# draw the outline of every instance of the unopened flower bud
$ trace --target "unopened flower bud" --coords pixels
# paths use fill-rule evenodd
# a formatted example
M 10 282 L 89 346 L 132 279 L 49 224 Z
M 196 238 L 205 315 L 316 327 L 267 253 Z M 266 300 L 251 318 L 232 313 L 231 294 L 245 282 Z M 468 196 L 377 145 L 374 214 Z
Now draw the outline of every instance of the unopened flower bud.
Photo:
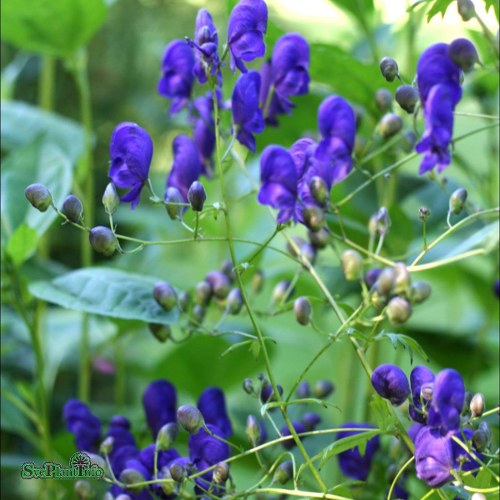
M 361 277 L 363 269 L 363 260 L 361 255 L 355 250 L 350 249 L 343 252 L 341 256 L 341 264 L 345 278 L 349 281 L 356 281 Z
M 414 304 L 419 304 L 423 302 L 431 295 L 432 289 L 431 285 L 427 282 L 423 281 L 417 281 L 411 285 L 410 289 L 409 296 L 410 301 Z
M 178 432 L 178 427 L 175 422 L 171 422 L 162 426 L 158 432 L 156 440 L 156 444 L 159 451 L 166 450 L 170 449 L 177 436 Z
M 227 480 L 229 477 L 229 465 L 225 462 L 220 462 L 216 464 L 216 465 L 213 472 L 213 479 L 216 484 L 224 484 Z
M 109 455 L 113 449 L 114 443 L 114 438 L 110 436 L 109 436 L 103 440 L 101 444 L 99 449 L 99 453 L 102 455 Z
M 273 481 L 276 481 L 282 485 L 288 482 L 292 478 L 293 474 L 293 465 L 292 461 L 287 461 L 282 463 L 277 467 L 275 472 Z
M 327 186 L 325 182 L 321 177 L 317 176 L 313 176 L 310 181 L 309 184 L 310 193 L 316 202 L 321 205 L 324 205 L 328 199 L 329 194 Z
M 177 188 L 173 187 L 168 187 L 165 193 L 164 200 L 166 204 L 166 209 L 169 216 L 172 220 L 178 219 L 182 211 L 182 206 L 178 205 L 184 203 L 184 200 L 180 192 Z
M 203 184 L 198 181 L 194 181 L 191 185 L 188 191 L 187 196 L 188 200 L 190 203 L 193 210 L 199 212 L 203 210 L 204 203 L 206 199 L 206 193 Z
M 287 249 L 290 254 L 294 257 L 300 259 L 300 257 L 303 257 L 312 264 L 315 262 L 316 256 L 316 251 L 314 247 L 309 243 L 300 237 L 292 237 L 294 244 L 293 246 L 290 242 L 287 245 Z M 298 250 L 295 250 L 297 246 Z
M 74 489 L 74 490 L 76 494 L 77 494 L 79 499 L 84 500 L 91 498 L 92 494 L 93 494 L 92 487 L 89 481 L 79 480 L 75 482 Z
M 190 323 L 197 325 L 202 324 L 204 319 L 205 319 L 206 314 L 206 310 L 205 306 L 202 306 L 196 303 L 192 310 L 191 315 L 191 319 Z
M 378 129 L 380 134 L 383 139 L 387 139 L 395 135 L 400 132 L 403 126 L 403 122 L 400 116 L 394 113 L 386 113 L 381 119 L 378 125 Z
M 244 391 L 248 394 L 250 395 L 254 394 L 255 390 L 254 388 L 252 379 L 248 378 L 246 378 L 243 382 L 242 386 Z
M 470 72 L 473 68 L 475 63 L 479 62 L 479 57 L 475 46 L 468 40 L 464 38 L 460 38 L 453 41 L 449 46 L 448 52 L 450 57 L 453 62 L 465 72 Z
M 233 267 L 233 264 L 231 260 L 226 260 L 222 263 L 221 268 L 221 272 L 226 275 L 232 284 L 235 280 L 235 275 Z
M 160 282 L 155 285 L 153 291 L 153 296 L 157 303 L 167 312 L 172 310 L 177 304 L 177 294 L 175 290 L 169 283 L 165 282 Z
M 387 314 L 389 321 L 393 324 L 400 324 L 404 323 L 408 320 L 411 315 L 412 311 L 411 304 L 405 299 L 401 297 L 393 297 L 389 302 L 387 306 Z
M 468 195 L 467 191 L 463 188 L 459 188 L 454 191 L 450 197 L 449 202 L 449 211 L 456 215 L 460 214 L 467 199 L 467 195 Z
M 434 388 L 434 383 L 432 382 L 422 384 L 420 392 L 422 397 L 425 401 L 432 401 L 433 394 Z
M 300 297 L 295 300 L 294 305 L 294 311 L 295 317 L 298 323 L 305 326 L 309 323 L 312 310 L 311 304 L 309 300 L 305 297 Z
M 111 181 L 107 186 L 102 197 L 102 201 L 105 211 L 109 215 L 113 215 L 116 211 L 119 205 L 119 197 L 116 190 L 115 186 Z
M 370 219 L 369 224 L 369 230 L 371 234 L 377 233 L 381 236 L 387 234 L 391 225 L 390 215 L 385 207 L 381 207 Z
M 383 76 L 387 81 L 391 82 L 397 77 L 399 78 L 398 66 L 396 61 L 392 58 L 388 57 L 384 57 L 380 62 L 379 66 Z
M 139 483 L 143 483 L 145 480 L 144 476 L 136 469 L 132 468 L 125 468 L 121 473 L 118 479 L 128 487 L 132 493 L 137 494 L 141 492 L 145 487 L 142 485 L 133 486 Z
M 382 271 L 381 267 L 368 270 L 365 274 L 364 279 L 365 283 L 370 290 L 373 286 L 374 286 Z
M 81 202 L 79 198 L 73 195 L 69 195 L 64 201 L 62 207 L 62 213 L 66 216 L 69 221 L 76 223 L 80 222 L 83 212 L 83 207 Z
M 186 430 L 191 434 L 196 434 L 200 428 L 204 425 L 204 420 L 202 415 L 200 411 L 195 406 L 189 405 L 183 405 L 177 409 L 177 418 L 182 427 Z
M 301 382 L 296 391 L 296 395 L 298 399 L 303 399 L 311 397 L 311 391 L 309 383 L 305 381 Z
M 29 185 L 24 192 L 25 196 L 34 208 L 38 209 L 40 212 L 44 212 L 51 206 L 52 202 L 52 197 L 49 191 L 45 185 L 37 183 Z
M 260 293 L 263 287 L 264 283 L 264 276 L 263 272 L 259 269 L 254 274 L 251 279 L 251 285 L 253 293 L 257 294 Z
M 324 212 L 320 208 L 314 205 L 309 205 L 304 208 L 302 213 L 305 225 L 312 231 L 315 232 L 319 231 L 325 225 Z
M 186 469 L 183 465 L 179 464 L 174 464 L 169 467 L 169 471 L 172 479 L 177 482 L 179 483 L 183 482 L 186 477 L 187 477 L 187 473 Z
M 230 284 L 229 280 L 226 275 L 219 271 L 212 271 L 207 274 L 205 278 L 206 282 L 210 285 L 212 293 L 216 298 L 221 299 L 225 299 L 229 292 L 230 288 Z
M 272 294 L 272 302 L 275 303 L 282 302 L 286 298 L 292 297 L 295 289 L 289 290 L 291 282 L 287 280 L 283 280 L 278 282 L 274 288 Z
M 457 4 L 458 12 L 464 22 L 466 22 L 473 18 L 475 14 L 475 10 L 474 3 L 470 0 L 457 0 Z
M 485 409 L 485 400 L 484 395 L 480 393 L 475 393 L 470 403 L 470 409 L 472 417 L 481 417 Z
M 392 267 L 385 267 L 381 272 L 375 284 L 375 288 L 377 292 L 380 296 L 385 296 L 392 290 L 395 278 L 396 273 Z
M 262 403 L 265 403 L 277 401 L 277 399 L 274 393 L 272 386 L 269 382 L 265 381 L 264 382 L 261 389 L 260 398 Z M 278 383 L 277 388 L 278 392 L 280 396 L 283 394 L 283 388 Z
M 382 113 L 389 111 L 392 107 L 392 95 L 390 91 L 384 88 L 376 90 L 375 96 L 375 100 L 378 108 Z
M 416 88 L 410 85 L 403 85 L 398 87 L 395 94 L 396 101 L 397 101 L 401 108 L 408 112 L 410 114 L 414 113 L 415 107 L 419 100 L 419 96 L 418 92 Z
M 241 292 L 239 288 L 233 288 L 229 293 L 227 298 L 226 305 L 226 309 L 229 314 L 233 315 L 237 315 L 241 311 L 243 304 L 243 300 Z
M 327 380 L 320 380 L 314 385 L 313 392 L 314 397 L 319 398 L 317 399 L 322 399 L 326 398 L 333 393 L 335 389 L 335 385 L 331 381 Z
M 261 437 L 261 429 L 259 424 L 256 418 L 252 415 L 248 415 L 247 419 L 246 428 L 246 434 L 250 443 L 254 446 L 259 444 Z
M 393 267 L 394 271 L 394 278 L 392 290 L 393 294 L 404 294 L 408 295 L 411 283 L 411 276 L 406 266 L 402 263 L 395 263 L 397 264 Z
M 209 303 L 212 296 L 212 290 L 210 284 L 205 281 L 197 283 L 194 293 L 194 300 L 195 304 L 197 304 L 201 306 L 205 306 Z
M 306 431 L 313 431 L 317 425 L 321 422 L 321 418 L 317 413 L 311 412 L 306 412 L 303 416 L 301 420 L 304 425 Z
M 191 298 L 189 292 L 185 291 L 183 291 L 179 293 L 178 298 L 178 305 L 180 309 L 182 312 L 186 312 L 188 310 Z
M 331 234 L 326 228 L 322 228 L 315 232 L 308 230 L 308 237 L 311 244 L 315 249 L 322 249 L 328 246 L 331 240 Z
M 118 247 L 118 243 L 115 236 L 112 231 L 108 228 L 103 226 L 96 226 L 90 230 L 89 237 L 89 241 L 93 249 L 97 252 L 107 257 L 109 257 L 114 254 Z
M 171 333 L 171 329 L 169 325 L 160 324 L 156 323 L 148 323 L 148 327 L 150 331 L 155 337 L 159 341 L 163 343 L 167 341 L 170 337 Z
M 91 466 L 92 465 L 96 465 L 103 469 L 104 470 L 106 470 L 107 466 L 105 459 L 101 456 L 101 455 L 88 452 L 86 452 L 90 459 Z
M 412 131 L 408 131 L 403 134 L 401 138 L 401 142 L 402 148 L 405 153 L 410 153 L 414 148 L 417 141 L 417 137 L 415 133 Z
M 489 444 L 489 441 L 488 436 L 484 431 L 484 430 L 477 428 L 479 429 L 475 430 L 472 436 L 472 442 L 477 451 L 481 452 L 487 449 Z
M 425 221 L 430 217 L 431 213 L 430 209 L 424 206 L 420 207 L 418 212 L 419 218 L 421 221 Z

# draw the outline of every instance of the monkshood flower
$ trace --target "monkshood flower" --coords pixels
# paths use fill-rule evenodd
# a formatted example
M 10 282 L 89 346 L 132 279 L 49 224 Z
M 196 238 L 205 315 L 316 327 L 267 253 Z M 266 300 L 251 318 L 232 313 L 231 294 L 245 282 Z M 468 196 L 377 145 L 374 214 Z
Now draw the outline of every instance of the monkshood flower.
M 217 387 L 209 387 L 203 391 L 198 400 L 197 405 L 198 408 L 202 414 L 206 424 L 210 424 L 216 426 L 221 431 L 221 435 L 225 438 L 229 437 L 232 433 L 232 428 L 231 423 L 227 414 L 225 399 L 224 395 L 221 389 Z
M 217 70 L 219 64 L 218 51 L 218 33 L 212 19 L 211 15 L 206 9 L 202 8 L 198 12 L 195 25 L 194 43 L 189 41 L 188 44 L 192 45 L 194 50 L 195 62 L 193 71 L 199 82 L 202 84 L 207 82 L 207 73 L 214 75 Z
M 182 40 L 173 40 L 166 48 L 163 56 L 162 65 L 162 76 L 158 84 L 158 93 L 164 97 L 172 100 L 169 112 L 171 114 L 176 113 L 182 109 L 190 97 L 194 79 L 193 68 L 194 70 L 195 60 L 192 48 Z
M 159 430 L 167 423 L 176 422 L 177 394 L 174 386 L 166 380 L 156 380 L 148 385 L 144 392 L 142 400 L 147 422 L 152 432 L 153 439 L 156 439 Z
M 255 71 L 250 71 L 239 78 L 234 88 L 232 96 L 232 106 L 233 126 L 235 127 L 237 140 L 251 151 L 255 152 L 256 147 L 254 134 L 264 131 L 264 121 L 262 112 L 259 106 L 259 96 L 261 81 L 260 75 Z
M 215 146 L 215 125 L 213 117 L 213 101 L 211 95 L 197 97 L 193 103 L 193 112 L 192 119 L 194 128 L 193 133 L 193 140 L 200 154 L 201 158 L 207 172 L 212 162 L 212 157 Z
M 380 444 L 379 436 L 375 436 L 368 440 L 366 446 L 365 454 L 362 457 L 357 447 L 342 452 L 338 454 L 339 466 L 343 474 L 351 478 L 365 481 L 369 474 L 373 457 L 379 448 Z M 347 422 L 341 427 L 346 428 L 356 428 L 373 429 L 374 427 L 368 424 L 351 422 Z M 342 431 L 338 433 L 338 440 L 359 434 L 362 431 Z
M 67 428 L 75 437 L 75 443 L 78 450 L 83 451 L 96 452 L 98 448 L 101 435 L 101 424 L 99 418 L 92 414 L 90 410 L 86 404 L 76 399 L 71 399 L 66 402 L 63 411 L 63 418 Z
M 322 139 L 319 143 L 315 155 L 316 159 L 327 164 L 330 168 L 328 174 L 327 184 L 329 188 L 335 183 L 340 181 L 346 177 L 352 169 L 352 153 L 354 146 L 356 127 L 354 111 L 347 101 L 339 96 L 331 95 L 322 102 L 318 110 L 318 126 Z
M 140 194 L 143 187 L 148 178 L 153 151 L 153 143 L 148 133 L 142 128 L 136 124 L 131 122 L 123 122 L 115 128 L 111 137 L 110 146 L 110 155 L 111 163 L 109 172 L 109 176 L 115 185 L 120 188 L 131 188 L 119 201 L 130 202 L 133 210 L 137 205 L 140 199 Z
M 398 406 L 405 402 L 410 393 L 410 388 L 407 377 L 399 367 L 391 364 L 384 364 L 378 366 L 372 373 L 371 381 L 374 388 L 379 395 L 384 398 L 390 400 L 391 403 Z
M 112 438 L 112 443 L 111 450 L 109 453 L 109 459 L 112 469 L 116 476 L 119 476 L 125 467 L 126 462 L 132 458 L 136 458 L 139 453 L 134 436 L 130 433 L 130 425 L 127 419 L 120 417 L 120 420 L 111 419 L 107 435 L 106 438 Z
M 409 413 L 412 419 L 416 422 L 423 424 L 427 423 L 427 415 L 426 408 L 428 405 L 429 401 L 424 398 L 422 394 L 422 387 L 426 386 L 429 387 L 434 384 L 435 377 L 432 371 L 428 368 L 419 364 L 412 371 L 410 375 L 410 381 L 412 397 L 412 404 L 409 408 Z
M 244 62 L 249 62 L 264 55 L 265 51 L 265 44 L 263 40 L 264 35 L 267 29 L 267 21 L 268 15 L 267 6 L 265 2 L 261 0 L 241 0 L 233 9 L 230 15 L 228 26 L 228 44 L 230 52 L 230 68 L 234 73 L 237 67 L 242 73 L 246 73 L 247 69 Z
M 178 189 L 182 196 L 184 201 L 187 202 L 187 193 L 192 183 L 197 180 L 204 171 L 198 151 L 193 140 L 186 135 L 180 134 L 174 139 L 172 147 L 174 159 L 171 171 L 167 179 L 166 188 L 174 187 Z

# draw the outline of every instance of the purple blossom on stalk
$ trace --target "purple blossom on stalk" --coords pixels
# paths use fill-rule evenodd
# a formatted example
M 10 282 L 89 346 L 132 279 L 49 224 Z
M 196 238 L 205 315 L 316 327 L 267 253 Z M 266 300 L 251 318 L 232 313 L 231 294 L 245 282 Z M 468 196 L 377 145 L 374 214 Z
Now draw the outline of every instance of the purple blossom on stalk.
M 398 366 L 390 364 L 384 364 L 378 366 L 372 373 L 371 381 L 374 388 L 379 395 L 384 398 L 390 400 L 391 403 L 398 406 L 404 403 L 410 393 L 410 388 L 407 377 L 404 373 Z
M 228 44 L 230 52 L 230 68 L 234 73 L 237 67 L 242 73 L 246 73 L 247 69 L 244 62 L 249 62 L 264 55 L 265 51 L 265 45 L 263 37 L 267 29 L 267 19 L 268 15 L 267 6 L 265 2 L 261 0 L 241 0 L 233 9 L 230 15 L 228 26 Z
M 140 199 L 141 190 L 148 179 L 149 172 L 153 151 L 153 143 L 148 133 L 142 128 L 136 124 L 131 122 L 124 122 L 116 126 L 112 134 L 110 142 L 110 155 L 111 163 L 109 171 L 109 177 L 116 186 L 120 188 L 131 188 L 128 192 L 120 198 L 120 201 L 127 202 L 131 202 L 131 208 L 134 209 L 137 205 Z
M 194 71 L 195 60 L 192 48 L 182 40 L 175 40 L 166 46 L 162 61 L 162 76 L 158 84 L 158 93 L 163 96 L 172 100 L 169 112 L 171 115 L 181 110 L 189 99 L 194 81 L 193 69 Z
M 143 394 L 143 405 L 147 421 L 152 433 L 153 439 L 155 439 L 159 431 L 166 423 L 176 423 L 176 418 L 177 396 L 175 388 L 171 383 L 166 380 L 156 380 L 148 385 Z
M 236 137 L 239 142 L 247 147 L 250 151 L 255 152 L 256 146 L 253 134 L 262 132 L 264 129 L 264 121 L 262 112 L 259 106 L 259 96 L 261 81 L 260 75 L 255 71 L 250 71 L 239 78 L 234 88 L 232 96 L 232 107 L 233 123 L 236 130 Z
M 173 187 L 177 188 L 181 194 L 185 202 L 187 202 L 187 193 L 192 183 L 197 180 L 204 171 L 198 151 L 193 140 L 186 135 L 182 134 L 175 137 L 172 147 L 174 159 L 171 171 L 167 179 L 166 188 Z
M 232 427 L 226 409 L 225 397 L 221 389 L 217 387 L 211 387 L 204 390 L 198 399 L 197 406 L 202 414 L 206 424 L 210 424 L 216 426 L 221 432 L 223 437 L 226 438 L 232 434 Z
M 218 50 L 218 33 L 212 19 L 211 15 L 206 9 L 202 8 L 198 12 L 195 25 L 194 43 L 189 41 L 188 44 L 193 45 L 195 61 L 193 71 L 199 82 L 202 84 L 207 82 L 207 72 L 213 75 L 217 71 L 219 63 Z
M 101 435 L 101 424 L 99 418 L 92 413 L 86 404 L 76 399 L 71 399 L 66 402 L 63 411 L 63 419 L 68 430 L 74 434 L 76 447 L 80 451 L 96 452 L 98 448 L 99 442 Z
M 194 126 L 193 137 L 194 142 L 200 154 L 201 160 L 205 166 L 206 171 L 211 164 L 213 151 L 215 147 L 215 125 L 213 117 L 213 101 L 211 95 L 197 97 L 193 103 L 193 108 L 194 112 L 192 121 Z

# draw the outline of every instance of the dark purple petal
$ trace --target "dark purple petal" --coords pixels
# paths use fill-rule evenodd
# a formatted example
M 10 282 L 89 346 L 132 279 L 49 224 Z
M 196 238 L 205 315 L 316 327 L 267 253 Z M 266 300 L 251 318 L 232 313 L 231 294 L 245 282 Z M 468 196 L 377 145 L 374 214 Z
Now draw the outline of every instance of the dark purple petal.
M 230 450 L 229 445 L 211 436 L 202 428 L 195 434 L 190 436 L 188 445 L 190 457 L 195 465 L 199 462 L 204 462 L 209 465 L 213 465 L 219 462 L 227 460 L 230 455 Z M 214 425 L 207 424 L 207 428 L 214 434 L 218 436 L 223 437 L 222 431 Z
M 201 84 L 207 82 L 207 77 L 205 68 L 207 68 L 211 74 L 214 74 L 218 67 L 219 62 L 218 53 L 218 34 L 210 13 L 206 9 L 202 8 L 198 12 L 195 25 L 194 44 L 195 65 L 193 71 Z
M 310 162 L 314 157 L 314 152 L 316 144 L 312 139 L 308 138 L 303 138 L 298 140 L 291 146 L 289 151 L 291 155 L 296 166 L 297 176 L 297 180 L 303 177 L 310 164 Z
M 424 425 L 427 421 L 426 415 L 422 412 L 421 395 L 421 390 L 423 385 L 433 383 L 435 378 L 433 372 L 428 368 L 419 364 L 412 371 L 410 375 L 410 382 L 412 397 L 412 404 L 409 409 L 410 415 L 413 420 Z
M 115 475 L 119 476 L 124 469 L 127 461 L 133 458 L 137 458 L 139 455 L 139 451 L 135 445 L 129 445 L 117 446 L 115 442 L 113 449 L 109 455 L 111 467 Z
M 348 150 L 352 151 L 354 144 L 356 127 L 355 120 L 355 115 L 352 108 L 346 100 L 339 96 L 331 95 L 322 102 L 318 110 L 318 127 L 324 139 L 335 137 L 341 139 L 345 144 Z
M 297 434 L 301 434 L 307 431 L 303 422 L 294 420 L 292 423 L 294 429 Z M 296 446 L 294 439 L 290 439 L 282 442 L 282 446 L 286 449 L 291 449 Z M 281 436 L 290 436 L 291 434 L 290 430 L 287 425 L 284 425 L 280 431 Z
M 465 472 L 480 468 L 481 464 L 474 459 L 470 453 L 469 453 L 461 446 L 453 440 L 451 440 L 451 445 L 455 468 L 459 469 Z M 471 447 L 470 443 L 473 433 L 472 429 L 465 428 L 460 431 L 457 431 L 453 436 L 457 438 L 470 449 Z M 484 457 L 472 447 L 472 450 L 475 456 L 482 460 Z M 469 442 L 469 446 L 467 446 L 467 442 Z
M 69 399 L 66 403 L 63 409 L 63 419 L 68 430 L 74 434 L 76 447 L 80 451 L 96 452 L 98 448 L 101 435 L 101 424 L 99 418 L 92 414 L 90 410 L 86 404 L 76 399 Z
M 221 430 L 223 437 L 226 438 L 232 434 L 232 428 L 231 423 L 227 414 L 226 405 L 224 395 L 221 389 L 217 387 L 211 387 L 204 390 L 200 396 L 197 405 L 204 418 L 205 423 L 214 425 Z
M 168 423 L 176 423 L 176 417 L 177 397 L 175 387 L 169 382 L 165 380 L 158 380 L 149 384 L 143 395 L 143 405 L 147 421 L 152 433 L 154 440 L 162 426 Z
M 194 122 L 193 140 L 200 154 L 202 161 L 206 167 L 210 166 L 212 156 L 215 146 L 215 126 L 213 116 L 213 101 L 211 96 L 202 96 L 195 99 L 193 105 L 196 115 Z
M 139 459 L 143 465 L 152 475 L 154 471 L 154 464 L 155 444 L 151 444 L 141 450 L 139 454 Z M 180 458 L 179 453 L 174 449 L 167 450 L 163 450 L 158 452 L 157 464 L 159 470 L 160 469 L 170 464 L 174 460 Z
M 269 96 L 269 92 L 272 82 L 272 70 L 271 63 L 268 59 L 268 61 L 264 62 L 260 68 L 261 84 L 259 95 L 259 104 L 260 108 L 264 110 Z
M 405 402 L 410 393 L 410 388 L 407 377 L 404 373 L 398 366 L 390 364 L 384 364 L 379 366 L 373 371 L 371 379 L 372 384 L 377 393 L 382 397 L 389 400 L 394 405 L 399 406 Z

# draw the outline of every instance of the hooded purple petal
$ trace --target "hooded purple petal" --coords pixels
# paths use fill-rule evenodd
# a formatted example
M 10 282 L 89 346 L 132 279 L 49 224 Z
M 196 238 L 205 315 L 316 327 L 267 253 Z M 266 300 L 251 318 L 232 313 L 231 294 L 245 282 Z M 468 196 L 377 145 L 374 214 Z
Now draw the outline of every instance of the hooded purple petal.
M 143 404 L 146 417 L 149 426 L 152 432 L 154 440 L 162 426 L 168 423 L 176 423 L 176 417 L 177 397 L 175 387 L 169 382 L 165 380 L 158 380 L 149 384 L 143 395 Z
M 217 387 L 210 387 L 203 391 L 198 400 L 197 406 L 203 416 L 206 423 L 211 424 L 217 427 L 221 430 L 223 437 L 226 438 L 232 434 L 232 428 L 231 423 L 227 414 L 226 405 L 224 395 L 221 389 Z
M 410 382 L 412 397 L 412 405 L 410 405 L 409 412 L 412 419 L 416 422 L 424 425 L 427 421 L 427 416 L 422 412 L 421 395 L 421 390 L 423 385 L 433 383 L 435 378 L 433 372 L 428 368 L 419 364 L 412 371 L 410 375 Z
M 405 402 L 410 393 L 410 388 L 407 377 L 404 373 L 398 366 L 390 364 L 384 364 L 379 366 L 373 371 L 371 379 L 372 384 L 377 393 L 382 397 L 389 400 L 394 405 L 399 406 Z
M 207 81 L 207 71 L 212 74 L 216 73 L 219 63 L 218 52 L 218 33 L 212 19 L 211 15 L 206 9 L 202 8 L 198 12 L 195 25 L 194 44 L 194 48 L 195 62 L 193 71 L 199 82 L 203 84 Z
M 76 447 L 80 451 L 96 452 L 98 448 L 101 435 L 101 424 L 99 418 L 92 414 L 90 410 L 86 404 L 76 399 L 69 399 L 66 403 L 63 410 L 63 419 L 68 430 L 74 434 Z
M 318 110 L 318 127 L 323 138 L 326 139 L 333 137 L 342 139 L 348 149 L 352 151 L 354 144 L 356 127 L 355 122 L 355 115 L 353 109 L 346 100 L 339 96 L 331 95 L 322 102 Z

